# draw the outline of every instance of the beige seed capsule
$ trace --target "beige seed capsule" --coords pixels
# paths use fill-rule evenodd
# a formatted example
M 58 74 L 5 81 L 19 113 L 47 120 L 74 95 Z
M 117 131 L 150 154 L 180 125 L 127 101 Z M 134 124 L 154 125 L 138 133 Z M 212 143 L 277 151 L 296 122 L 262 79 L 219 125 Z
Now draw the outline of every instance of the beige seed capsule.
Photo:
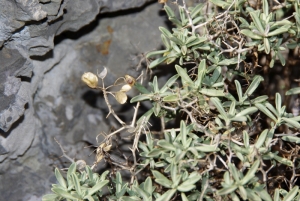
M 115 96 L 116 100 L 121 104 L 122 104 L 126 103 L 127 99 L 127 96 L 125 92 L 119 91 L 115 94 Z
M 131 90 L 132 87 L 128 84 L 124 85 L 123 85 L 120 91 L 125 92 L 129 92 L 127 91 Z
M 94 74 L 90 72 L 87 72 L 83 74 L 81 78 L 84 83 L 88 85 L 88 86 L 92 88 L 96 88 L 98 85 L 98 77 Z

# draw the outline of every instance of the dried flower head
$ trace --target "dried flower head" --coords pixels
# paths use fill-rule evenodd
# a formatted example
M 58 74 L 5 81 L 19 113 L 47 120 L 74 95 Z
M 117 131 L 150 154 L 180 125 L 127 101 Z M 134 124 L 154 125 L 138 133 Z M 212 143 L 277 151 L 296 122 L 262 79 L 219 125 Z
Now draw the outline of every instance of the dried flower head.
M 126 83 L 130 85 L 131 86 L 133 86 L 134 85 L 136 81 L 134 77 L 133 79 L 133 77 L 129 75 L 125 75 L 125 79 Z
M 87 72 L 83 74 L 81 80 L 82 78 L 82 81 L 88 85 L 88 86 L 92 88 L 96 88 L 98 84 L 98 77 L 94 74 L 90 72 Z

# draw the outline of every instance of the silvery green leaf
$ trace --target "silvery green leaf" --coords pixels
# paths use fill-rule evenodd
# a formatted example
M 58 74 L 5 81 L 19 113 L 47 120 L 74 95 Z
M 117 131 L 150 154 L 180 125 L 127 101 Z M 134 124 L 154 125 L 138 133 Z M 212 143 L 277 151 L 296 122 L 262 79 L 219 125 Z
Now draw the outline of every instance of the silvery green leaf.
M 189 184 L 194 184 L 199 181 L 202 177 L 201 174 L 200 175 L 197 171 L 193 171 L 195 172 L 190 173 L 188 177 L 188 180 L 182 183 Z M 185 183 L 186 182 L 188 183 Z
M 187 145 L 187 134 L 186 125 L 184 121 L 182 120 L 181 119 L 180 126 L 181 140 L 182 143 L 184 147 L 185 148 L 189 147 Z
M 197 158 L 199 157 L 199 155 L 197 149 L 193 146 L 190 147 L 186 150 L 190 152 Z
M 243 137 L 244 145 L 247 149 L 249 146 L 249 133 L 248 135 L 247 131 L 244 130 L 243 133 Z
M 225 65 L 226 66 L 234 64 L 237 64 L 239 62 L 238 57 L 233 57 L 235 58 L 227 59 L 223 59 L 222 61 L 218 62 L 218 65 L 221 66 Z
M 264 144 L 266 138 L 268 133 L 268 129 L 265 129 L 260 135 L 256 142 L 254 146 L 258 149 Z
M 171 39 L 170 40 L 174 42 L 174 43 L 179 45 L 182 46 L 184 45 L 184 42 L 178 38 L 173 36 L 169 38 Z
M 164 9 L 166 12 L 169 18 L 170 17 L 174 17 L 175 15 L 172 9 L 166 4 L 165 3 Z
M 230 5 L 231 4 L 225 1 L 217 0 L 210 0 L 212 3 L 220 7 L 222 7 L 222 9 L 225 9 L 229 7 Z
M 137 102 L 145 100 L 149 100 L 150 98 L 150 96 L 146 94 L 142 94 L 137 96 L 136 96 L 131 99 L 130 102 L 131 103 Z
M 175 65 L 176 70 L 179 75 L 179 77 L 180 75 L 184 83 L 188 84 L 189 86 L 193 86 L 194 84 L 190 77 L 188 75 L 185 69 L 184 69 L 177 65 Z
M 181 161 L 186 155 L 187 151 L 185 150 L 182 151 L 181 149 L 177 149 L 176 151 L 176 155 L 174 159 L 176 161 Z
M 187 51 L 187 47 L 184 45 L 182 46 L 181 47 L 181 51 L 182 55 L 186 55 Z
M 188 43 L 186 43 L 187 48 L 188 47 L 192 47 L 193 45 L 193 47 L 200 44 L 201 43 L 208 40 L 207 39 L 206 37 L 196 37 L 198 38 Z
M 164 140 L 159 140 L 157 144 L 163 148 L 167 150 L 174 151 L 176 151 L 176 147 L 172 144 Z
M 151 157 L 152 158 L 157 157 L 165 152 L 163 151 L 165 150 L 156 148 L 150 151 L 150 152 L 146 154 L 147 157 Z
M 238 152 L 237 151 L 236 156 L 241 162 L 245 162 L 245 158 L 242 153 Z
M 275 109 L 273 105 L 272 105 L 268 102 L 266 102 L 265 105 L 270 111 L 278 117 L 280 117 L 279 114 L 279 112 Z
M 292 142 L 299 144 L 300 142 L 300 138 L 295 136 L 283 136 L 281 139 L 285 141 Z
M 157 76 L 154 76 L 153 81 L 153 87 L 154 93 L 158 93 L 159 91 L 158 83 L 157 80 Z
M 204 152 L 215 152 L 219 150 L 219 148 L 214 145 L 207 145 L 203 144 L 200 146 L 195 146 L 194 148 L 199 151 Z
M 239 102 L 243 102 L 243 98 L 242 100 L 243 95 L 241 86 L 238 80 L 233 81 L 235 82 L 237 92 L 239 100 Z
M 174 94 L 166 96 L 163 98 L 163 102 L 175 102 L 179 100 L 179 98 L 177 94 Z
M 197 24 L 203 19 L 205 18 L 203 16 L 199 16 L 197 17 L 192 20 L 192 24 Z
M 225 120 L 229 120 L 228 119 L 227 115 L 219 99 L 214 97 L 213 96 L 210 100 L 215 106 L 219 112 Z
M 55 194 L 46 194 L 48 195 L 44 195 L 42 198 L 42 201 L 49 201 L 58 200 L 58 198 L 59 196 Z
M 202 80 L 206 72 L 206 60 L 204 59 L 203 61 L 202 59 L 198 67 L 198 75 L 197 79 L 195 83 L 195 87 L 199 89 L 201 88 L 202 84 Z
M 264 143 L 265 143 L 265 147 L 267 147 L 268 148 L 270 144 L 273 139 L 274 134 L 275 130 L 274 128 L 271 128 L 268 132 L 266 139 Z
M 132 186 L 133 190 L 140 195 L 143 199 L 144 200 L 150 200 L 148 199 L 149 195 L 146 191 L 145 191 L 137 186 Z
M 92 188 L 88 189 L 87 194 L 91 196 L 95 194 L 95 193 L 99 191 L 110 182 L 108 180 L 104 180 L 104 181 L 99 182 L 95 184 Z
M 172 183 L 169 179 L 159 172 L 155 170 L 151 170 L 152 173 L 155 178 L 155 181 L 161 185 L 167 188 L 171 188 L 172 184 Z
M 250 12 L 250 15 L 256 27 L 259 31 L 260 33 L 264 33 L 264 28 L 259 18 L 260 14 L 260 10 L 258 10 L 256 11 Z
M 260 161 L 258 160 L 256 160 L 248 171 L 246 175 L 242 178 L 240 182 L 241 182 L 241 185 L 245 185 L 246 184 L 252 179 L 255 177 L 255 174 L 260 164 Z
M 139 144 L 139 148 L 144 152 L 148 153 L 149 151 L 148 147 L 143 143 L 140 141 Z
M 294 87 L 296 88 L 289 89 L 286 93 L 285 95 L 290 95 L 299 94 L 300 92 L 300 87 Z
M 269 193 L 264 189 L 259 190 L 255 188 L 255 190 L 257 193 L 263 200 L 268 201 L 272 201 L 272 199 Z
M 276 118 L 266 107 L 259 103 L 255 104 L 256 107 L 266 115 L 270 118 L 276 122 L 278 120 Z
M 228 171 L 224 173 L 223 178 L 225 183 L 229 185 L 228 186 L 232 185 L 233 183 L 233 181 L 231 180 L 229 172 Z
M 283 67 L 284 65 L 285 67 L 286 61 L 282 54 L 281 54 L 278 50 L 277 55 Z
M 194 34 L 192 36 L 188 37 L 186 41 L 185 42 L 186 45 L 198 39 L 197 38 Z
M 171 48 L 170 44 L 165 35 L 161 34 L 161 38 L 163 43 L 167 49 L 168 50 L 172 49 Z
M 262 201 L 260 197 L 258 196 L 254 190 L 247 188 L 246 187 L 247 197 L 250 199 L 248 200 Z
M 278 93 L 276 93 L 275 97 L 275 101 L 276 109 L 278 112 L 278 114 L 281 114 L 281 103 L 282 105 L 281 95 Z
M 224 82 L 220 82 L 216 83 L 215 82 L 212 86 L 211 84 L 211 87 L 216 88 L 224 86 Z
M 242 186 L 237 187 L 239 188 L 239 193 L 241 197 L 243 200 L 247 200 L 247 194 L 246 189 Z
M 67 189 L 67 185 L 65 180 L 62 176 L 59 170 L 57 169 L 59 168 L 55 168 L 55 175 L 57 180 L 61 186 L 65 189 Z
M 273 199 L 274 197 L 274 201 L 281 201 L 279 191 L 278 187 L 277 189 L 276 187 L 275 191 Z
M 144 183 L 144 189 L 150 196 L 152 194 L 153 190 L 152 184 L 152 180 L 150 176 L 148 176 Z
M 156 102 L 155 101 L 153 109 L 155 116 L 158 116 L 160 111 L 161 111 L 161 108 L 160 103 Z
M 78 194 L 79 195 L 81 196 L 82 194 L 80 183 L 78 178 L 76 174 L 71 174 L 71 178 L 74 185 L 74 187 L 76 191 Z
M 166 61 L 167 66 L 168 65 L 174 62 L 177 58 L 175 57 L 169 58 L 169 55 Z
M 282 117 L 282 120 L 286 122 L 295 128 L 299 128 L 298 129 L 300 128 L 300 123 L 299 123 L 291 118 L 288 118 Z
M 67 173 L 67 177 L 68 181 L 70 177 L 71 180 L 71 175 L 74 174 L 75 174 L 76 170 L 76 163 L 72 163 L 68 169 Z M 68 184 L 69 185 L 70 185 L 69 181 Z
M 267 95 L 264 95 L 260 96 L 256 98 L 251 100 L 252 105 L 253 104 L 265 102 L 268 98 L 268 96 Z M 248 103 L 250 104 L 249 101 Z
M 196 7 L 195 5 L 194 9 L 193 7 L 192 10 L 190 11 L 190 15 L 192 19 L 194 19 L 198 13 L 199 14 L 201 12 L 204 6 L 204 4 L 198 3 Z
M 238 186 L 235 184 L 229 187 L 225 187 L 217 191 L 217 194 L 220 195 L 226 195 L 231 193 L 236 190 Z
M 169 51 L 167 50 L 160 50 L 158 51 L 152 51 L 146 54 L 146 56 L 147 58 L 152 57 L 156 55 L 160 55 L 165 53 Z
M 268 37 L 274 36 L 277 35 L 284 33 L 286 33 L 289 29 L 291 26 L 289 25 L 285 25 L 283 26 L 282 26 L 276 29 L 275 30 L 268 33 Z
M 238 171 L 236 167 L 233 163 L 229 163 L 228 166 L 229 169 L 231 174 L 233 177 L 235 181 L 235 182 L 239 182 L 240 180 L 240 176 Z
M 210 79 L 211 83 L 211 85 L 215 83 L 220 77 L 221 73 L 221 67 L 219 66 L 217 66 L 214 71 L 213 74 Z
M 156 199 L 156 201 L 162 201 L 171 200 L 171 199 L 177 190 L 175 189 L 171 189 L 166 192 L 161 196 Z
M 269 155 L 273 156 L 274 159 L 278 161 L 278 162 L 286 165 L 292 167 L 294 166 L 294 163 L 292 161 L 285 158 L 284 158 L 272 153 L 273 154 L 269 153 Z
M 170 39 L 170 38 L 174 36 L 167 30 L 167 29 L 163 27 L 159 27 L 159 29 L 166 37 Z
M 260 82 L 264 80 L 262 76 L 256 75 L 248 88 L 245 93 L 243 97 L 243 101 L 247 99 L 248 97 L 252 95 L 252 93 L 256 90 L 260 83 Z
M 272 57 L 270 64 L 270 68 L 273 68 L 274 66 L 275 61 Z
M 236 195 L 237 194 L 233 192 L 231 193 L 230 194 L 232 201 L 240 201 L 239 197 Z
M 263 12 L 267 17 L 269 14 L 269 8 L 268 1 L 267 0 L 263 0 Z
M 230 114 L 228 115 L 234 116 L 234 115 L 236 111 L 236 107 L 235 109 L 236 105 L 236 102 L 234 101 L 232 101 L 228 112 Z
M 255 33 L 248 29 L 243 29 L 239 32 L 246 36 L 253 39 L 259 40 L 263 39 L 263 37 Z M 247 46 L 249 46 L 248 44 Z
M 225 92 L 224 94 L 223 90 L 211 89 L 201 88 L 203 89 L 199 90 L 199 92 L 205 95 L 216 97 L 221 97 L 225 96 Z
M 292 42 L 291 42 L 287 44 L 286 43 L 287 48 L 292 49 L 294 49 L 298 46 L 300 45 L 296 42 L 294 41 Z
M 237 116 L 235 117 L 250 115 L 258 111 L 259 110 L 255 107 L 249 107 L 243 110 L 234 116 Z
M 179 9 L 179 13 L 181 22 L 184 23 L 186 20 L 185 12 L 184 8 L 180 6 Z M 184 26 L 184 24 L 181 25 Z
M 183 175 L 176 174 L 175 179 L 174 177 L 174 181 L 172 178 L 173 183 L 172 188 L 176 188 L 179 184 L 182 179 L 182 177 Z
M 171 168 L 170 166 L 171 170 L 171 178 L 173 182 L 173 185 L 177 179 L 178 181 L 177 177 L 179 174 L 177 172 L 177 166 L 173 161 L 171 164 Z
M 153 113 L 153 108 L 150 109 L 139 118 L 137 122 L 137 125 L 143 121 L 145 122 L 149 122 L 148 121 L 152 115 Z
M 285 194 L 283 201 L 292 201 L 296 196 L 298 192 L 299 194 L 298 189 L 299 191 L 299 186 L 297 185 L 296 184 L 292 190 L 290 190 L 290 191 L 286 196 Z
M 184 192 L 181 192 L 181 200 L 184 201 L 189 201 Z
M 248 22 L 246 22 L 248 21 L 241 17 L 238 17 L 239 21 L 243 24 L 240 25 L 241 28 L 248 28 L 250 26 Z
M 234 143 L 231 143 L 230 145 L 232 149 L 236 150 L 236 152 L 239 152 L 246 155 L 249 154 L 250 150 L 250 149 L 245 148 L 241 147 L 238 145 Z
M 144 94 L 149 94 L 150 93 L 144 86 L 137 82 L 136 82 L 134 86 L 135 86 L 136 89 L 140 92 Z
M 177 188 L 178 191 L 183 192 L 188 192 L 195 188 L 196 186 L 192 184 L 193 185 L 188 185 L 180 184 Z
M 266 54 L 269 54 L 270 52 L 271 47 L 270 46 L 270 42 L 268 38 L 264 38 L 264 45 Z
M 169 20 L 174 23 L 177 27 L 182 27 L 182 24 L 180 20 L 179 20 L 175 17 L 169 17 Z
M 163 57 L 157 59 L 151 62 L 149 66 L 150 69 L 153 68 L 158 65 L 162 63 L 167 60 L 167 56 L 163 56 Z
M 74 200 L 78 200 L 78 198 L 73 196 L 73 195 L 69 193 L 65 190 L 64 190 L 57 188 L 52 188 L 51 190 L 58 195 L 64 198 Z

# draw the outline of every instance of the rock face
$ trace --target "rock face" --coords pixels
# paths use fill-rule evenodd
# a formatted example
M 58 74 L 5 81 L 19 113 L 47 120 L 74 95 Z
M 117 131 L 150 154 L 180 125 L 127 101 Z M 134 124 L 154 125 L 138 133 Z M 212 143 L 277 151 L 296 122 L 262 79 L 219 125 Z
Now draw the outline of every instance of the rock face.
M 111 127 L 118 125 L 112 118 L 105 119 L 107 111 L 100 93 L 95 90 L 91 90 L 81 82 L 80 78 L 83 73 L 88 71 L 95 72 L 102 70 L 105 65 L 108 69 L 107 84 L 111 84 L 119 77 L 129 74 L 137 76 L 136 68 L 142 58 L 139 54 L 159 48 L 160 42 L 158 26 L 164 26 L 165 18 L 161 13 L 162 5 L 145 0 L 15 0 L 0 0 L 0 128 L 0 181 L 0 200 L 41 200 L 41 196 L 50 191 L 50 184 L 55 182 L 53 171 L 53 166 L 62 166 L 66 160 L 61 158 L 62 152 L 54 138 L 61 144 L 70 157 L 85 160 L 89 163 L 93 163 L 93 158 L 86 158 L 94 149 L 83 149 L 90 144 L 97 144 L 95 137 L 102 131 L 108 132 Z M 132 111 L 132 107 L 121 107 L 116 101 L 112 100 L 113 106 L 124 113 Z

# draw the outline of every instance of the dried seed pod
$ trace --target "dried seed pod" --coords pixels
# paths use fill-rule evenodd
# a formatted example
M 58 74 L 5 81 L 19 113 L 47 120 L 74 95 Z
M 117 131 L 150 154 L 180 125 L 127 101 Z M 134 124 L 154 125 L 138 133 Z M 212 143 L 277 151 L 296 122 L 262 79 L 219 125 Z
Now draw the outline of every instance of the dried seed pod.
M 88 86 L 92 88 L 96 88 L 98 85 L 98 77 L 94 74 L 90 72 L 87 72 L 83 74 L 81 78 L 84 83 L 88 85 Z
M 126 93 L 122 91 L 118 91 L 115 95 L 116 100 L 121 104 L 122 104 L 126 103 L 127 99 L 127 97 Z
M 131 90 L 132 87 L 128 84 L 127 84 L 123 86 L 122 87 L 120 91 L 125 92 L 129 92 L 127 91 Z
M 136 81 L 134 77 L 133 79 L 133 77 L 129 75 L 125 75 L 125 80 L 127 84 L 128 84 L 132 87 L 135 83 Z

